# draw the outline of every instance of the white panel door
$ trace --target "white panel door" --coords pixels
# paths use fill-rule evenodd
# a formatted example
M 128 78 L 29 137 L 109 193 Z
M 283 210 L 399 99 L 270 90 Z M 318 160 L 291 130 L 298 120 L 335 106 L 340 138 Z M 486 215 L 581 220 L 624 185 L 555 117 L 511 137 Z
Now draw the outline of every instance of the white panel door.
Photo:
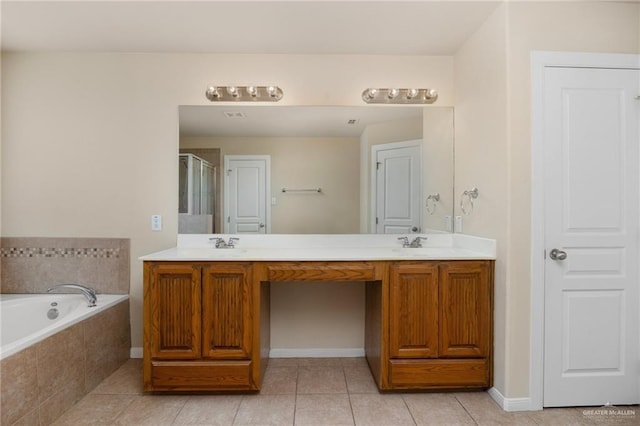
M 413 143 L 407 143 L 389 144 L 382 147 L 376 147 L 375 165 L 376 169 L 375 190 L 376 214 L 376 233 L 393 234 L 420 232 L 421 224 L 421 180 L 422 172 L 421 168 L 422 160 L 420 140 Z
M 268 183 L 269 160 L 268 156 L 225 156 L 226 181 L 225 188 L 226 209 L 225 233 L 238 234 L 264 234 L 268 232 L 267 221 L 268 207 L 267 202 L 269 198 Z
M 640 109 L 635 97 L 640 94 L 638 70 L 546 67 L 544 74 L 545 244 L 546 248 L 545 273 L 544 406 L 600 406 L 604 404 L 634 404 L 639 402 L 638 354 L 639 312 L 638 278 L 639 184 L 638 118 Z

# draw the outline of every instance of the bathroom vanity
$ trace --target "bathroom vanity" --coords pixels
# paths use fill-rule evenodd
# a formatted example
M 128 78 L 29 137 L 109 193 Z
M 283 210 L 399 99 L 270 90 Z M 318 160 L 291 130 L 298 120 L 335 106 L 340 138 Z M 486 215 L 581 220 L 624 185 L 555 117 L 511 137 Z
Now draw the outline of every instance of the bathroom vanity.
M 366 358 L 380 390 L 485 389 L 492 385 L 493 276 L 495 253 L 495 241 L 459 235 L 428 235 L 423 248 L 402 248 L 393 236 L 368 235 L 324 236 L 293 235 L 241 236 L 236 248 L 215 249 L 208 239 L 211 235 L 180 236 L 177 247 L 143 257 L 144 265 L 144 388 L 148 391 L 259 391 L 270 350 L 270 286 L 272 282 L 364 281 L 366 291 L 365 348 Z

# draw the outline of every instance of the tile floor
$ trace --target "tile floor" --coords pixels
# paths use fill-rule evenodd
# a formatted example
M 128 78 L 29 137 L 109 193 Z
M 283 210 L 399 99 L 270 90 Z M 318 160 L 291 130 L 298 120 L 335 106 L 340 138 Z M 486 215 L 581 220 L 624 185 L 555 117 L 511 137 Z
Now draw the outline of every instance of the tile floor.
M 506 413 L 484 392 L 379 394 L 364 358 L 332 358 L 328 359 L 271 359 L 265 376 L 262 390 L 259 394 L 245 395 L 147 395 L 142 392 L 142 360 L 131 359 L 55 422 L 55 426 L 105 425 L 152 426 L 169 425 L 375 425 L 390 426 L 413 425 L 633 425 L 640 425 L 640 411 L 637 406 L 630 408 L 636 415 L 619 418 L 583 415 L 583 408 L 546 409 L 540 412 Z

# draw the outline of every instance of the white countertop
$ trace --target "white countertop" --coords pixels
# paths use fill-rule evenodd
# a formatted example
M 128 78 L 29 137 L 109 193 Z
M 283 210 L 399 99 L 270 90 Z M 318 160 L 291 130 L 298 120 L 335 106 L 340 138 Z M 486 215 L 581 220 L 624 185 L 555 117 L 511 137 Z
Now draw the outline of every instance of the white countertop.
M 417 236 L 426 237 L 422 244 L 423 248 L 403 248 L 398 235 L 337 234 L 333 235 L 294 235 L 278 234 L 260 235 L 180 234 L 177 240 L 177 246 L 165 250 L 140 257 L 143 261 L 363 261 L 386 260 L 444 260 L 495 259 L 496 248 L 495 240 L 460 234 L 408 234 L 410 241 Z M 240 238 L 234 249 L 216 249 L 210 238 L 222 237 L 227 241 L 229 237 Z

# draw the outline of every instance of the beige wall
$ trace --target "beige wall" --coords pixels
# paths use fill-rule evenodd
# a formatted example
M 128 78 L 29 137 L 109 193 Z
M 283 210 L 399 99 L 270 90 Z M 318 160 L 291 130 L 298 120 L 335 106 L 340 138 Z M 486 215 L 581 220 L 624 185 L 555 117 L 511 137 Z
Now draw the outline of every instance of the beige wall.
M 528 395 L 530 294 L 531 290 L 530 273 L 530 179 L 531 125 L 530 52 L 541 50 L 623 53 L 639 53 L 638 36 L 638 4 L 627 3 L 593 2 L 544 3 L 511 3 L 509 10 L 510 40 L 508 57 L 509 81 L 509 135 L 510 143 L 508 180 L 510 185 L 509 239 L 508 243 L 510 255 L 508 276 L 510 305 L 507 313 L 509 358 L 507 393 L 512 397 Z
M 123 237 L 131 238 L 131 306 L 133 347 L 141 347 L 142 266 L 138 256 L 175 245 L 177 229 L 177 197 L 178 105 L 207 105 L 203 90 L 211 83 L 262 84 L 268 82 L 280 85 L 285 91 L 283 105 L 362 105 L 361 92 L 367 87 L 435 87 L 439 92 L 438 105 L 451 106 L 453 97 L 452 57 L 435 57 L 328 55 L 108 54 L 78 53 L 5 53 L 2 59 L 2 232 L 4 236 Z M 306 347 L 339 330 L 318 323 L 308 333 L 306 341 L 281 344 Z M 162 214 L 164 228 L 160 233 L 149 230 L 151 214 Z M 361 340 L 346 339 L 341 342 L 346 348 L 361 345 Z
M 315 233 L 324 234 L 359 233 L 359 138 L 265 138 L 261 137 L 245 138 L 181 137 L 180 148 L 220 148 L 222 163 L 225 155 L 271 155 L 271 197 L 275 198 L 276 204 L 271 206 L 271 233 Z M 283 193 L 281 188 L 322 188 L 322 193 Z M 225 194 L 222 188 L 220 202 Z
M 531 148 L 530 135 L 530 51 L 540 50 L 627 53 L 639 53 L 639 4 L 607 2 L 511 2 L 502 5 L 477 33 L 470 38 L 455 56 L 456 156 L 456 195 L 473 186 L 478 186 L 480 194 L 474 213 L 464 217 L 464 232 L 497 239 L 498 252 L 496 268 L 495 387 L 508 398 L 526 397 L 529 393 L 530 283 L 530 182 L 531 178 L 530 157 Z
M 459 50 L 455 57 L 455 181 L 454 201 L 455 215 L 462 215 L 459 205 L 462 192 L 477 187 L 480 194 L 470 215 L 463 215 L 462 232 L 497 239 L 497 259 L 495 268 L 494 349 L 494 386 L 503 393 L 507 386 L 509 343 L 506 336 L 509 297 L 507 283 L 508 248 L 506 244 L 508 208 L 507 189 L 508 146 L 506 125 L 508 121 L 506 104 L 507 100 L 506 35 L 506 9 L 503 4 Z
M 446 217 L 452 217 L 454 198 L 453 189 L 454 167 L 454 108 L 425 108 L 422 121 L 423 128 L 422 132 L 423 144 L 423 196 L 422 201 L 424 208 L 423 228 L 425 232 L 440 231 L 446 231 Z M 427 211 L 425 203 L 428 195 L 439 194 L 439 201 L 433 205 L 429 201 L 433 214 Z

